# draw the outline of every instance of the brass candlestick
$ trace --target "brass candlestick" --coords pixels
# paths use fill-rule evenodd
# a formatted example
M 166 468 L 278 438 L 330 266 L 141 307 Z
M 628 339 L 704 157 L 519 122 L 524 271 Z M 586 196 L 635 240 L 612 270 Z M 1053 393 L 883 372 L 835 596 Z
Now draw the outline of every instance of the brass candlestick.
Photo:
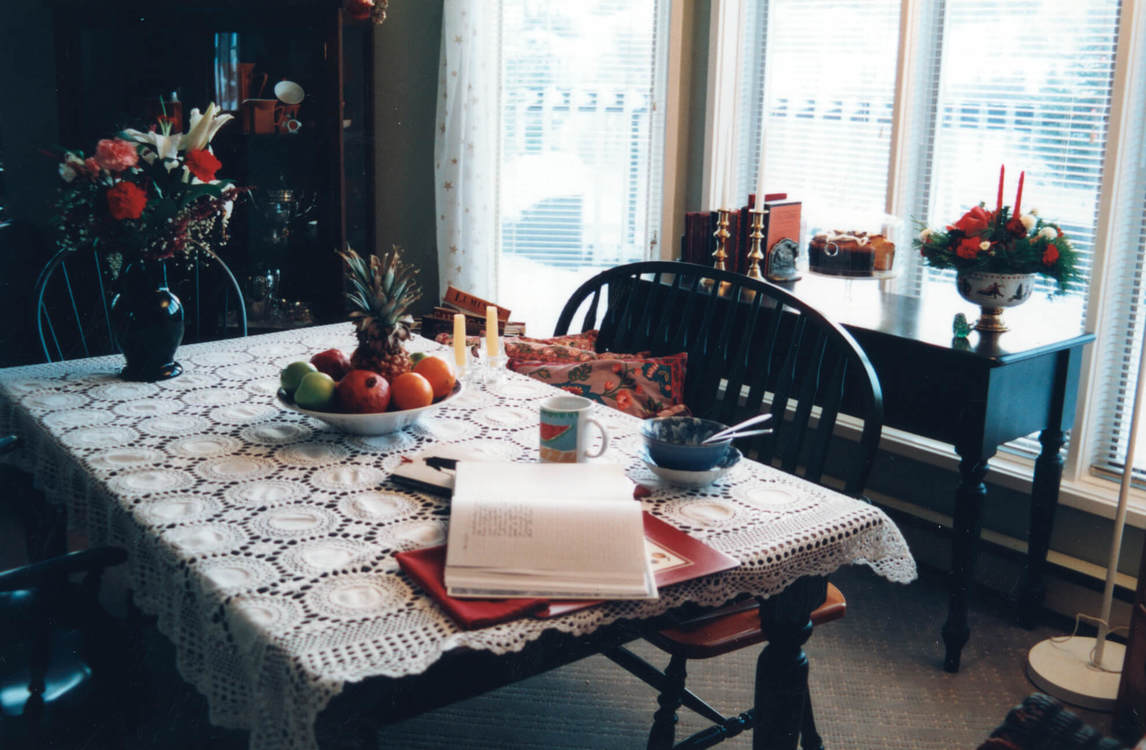
M 726 248 L 728 239 L 731 235 L 729 231 L 730 221 L 728 209 L 718 209 L 717 230 L 713 233 L 716 240 L 716 249 L 712 255 L 714 262 L 714 269 L 722 271 L 726 270 L 727 253 Z M 718 293 L 722 296 L 726 294 L 730 285 L 729 282 L 720 282 Z
M 764 281 L 764 276 L 759 263 L 765 258 L 761 248 L 764 237 L 763 230 L 763 219 L 767 209 L 753 209 L 749 212 L 752 218 L 750 236 L 750 249 L 746 257 L 751 262 L 746 277 L 760 281 Z M 745 289 L 741 295 L 748 301 L 754 300 L 755 290 Z

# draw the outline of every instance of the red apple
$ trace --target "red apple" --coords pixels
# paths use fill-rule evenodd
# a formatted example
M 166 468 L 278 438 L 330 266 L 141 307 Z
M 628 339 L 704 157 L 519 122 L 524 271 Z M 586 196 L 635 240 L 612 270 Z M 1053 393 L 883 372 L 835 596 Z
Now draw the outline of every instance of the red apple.
M 386 411 L 391 399 L 391 391 L 389 382 L 382 375 L 368 370 L 355 369 L 350 371 L 337 383 L 336 400 L 341 411 L 349 413 L 377 413 Z
M 342 379 L 352 368 L 349 358 L 341 351 L 337 349 L 329 349 L 314 355 L 309 362 L 320 372 L 325 373 L 337 381 Z

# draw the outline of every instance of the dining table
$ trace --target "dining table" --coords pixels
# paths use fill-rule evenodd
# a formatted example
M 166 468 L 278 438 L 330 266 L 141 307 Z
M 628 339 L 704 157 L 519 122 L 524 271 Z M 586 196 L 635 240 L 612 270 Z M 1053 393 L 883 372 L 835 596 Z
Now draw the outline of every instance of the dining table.
M 158 383 L 121 380 L 122 356 L 115 355 L 0 369 L 0 434 L 17 434 L 20 448 L 10 460 L 31 473 L 48 502 L 62 506 L 70 528 L 85 533 L 90 543 L 120 546 L 129 553 L 125 573 L 136 604 L 174 644 L 179 674 L 206 697 L 212 724 L 247 730 L 253 750 L 314 749 L 320 714 L 342 693 L 382 685 L 377 712 L 398 703 L 404 689 L 459 654 L 476 654 L 496 664 L 550 641 L 569 646 L 624 623 L 650 623 L 684 605 L 714 606 L 744 595 L 774 600 L 800 582 L 828 575 L 844 565 L 863 564 L 893 582 L 908 583 L 917 575 L 914 561 L 899 529 L 879 508 L 746 458 L 709 487 L 689 488 L 663 483 L 644 465 L 638 417 L 595 404 L 592 411 L 611 436 L 599 461 L 620 463 L 634 482 L 649 489 L 638 500 L 646 511 L 741 562 L 732 570 L 663 588 L 655 600 L 609 601 L 552 619 L 525 617 L 479 629 L 462 629 L 397 566 L 394 553 L 445 543 L 449 499 L 392 484 L 387 477 L 404 460 L 445 445 L 477 460 L 538 461 L 539 402 L 556 393 L 554 387 L 504 369 L 473 372 L 460 392 L 405 430 L 377 436 L 344 434 L 315 418 L 287 409 L 275 399 L 282 367 L 334 346 L 349 352 L 356 344 L 352 324 L 340 323 L 183 346 L 177 353 L 184 374 Z M 448 353 L 441 345 L 417 336 L 406 345 L 411 352 Z M 450 686 L 440 683 L 434 694 L 440 700 Z

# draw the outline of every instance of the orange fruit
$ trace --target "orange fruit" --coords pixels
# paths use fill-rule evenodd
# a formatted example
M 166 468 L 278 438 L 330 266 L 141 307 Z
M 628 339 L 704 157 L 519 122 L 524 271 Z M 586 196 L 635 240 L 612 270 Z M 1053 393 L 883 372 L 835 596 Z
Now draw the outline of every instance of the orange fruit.
M 428 379 L 422 375 L 415 372 L 406 372 L 394 379 L 390 385 L 392 402 L 397 410 L 404 410 L 427 406 L 433 402 L 433 389 Z
M 434 356 L 426 356 L 415 364 L 413 371 L 425 377 L 431 385 L 434 399 L 436 400 L 444 397 L 452 391 L 456 382 L 456 378 L 453 366 L 441 358 Z

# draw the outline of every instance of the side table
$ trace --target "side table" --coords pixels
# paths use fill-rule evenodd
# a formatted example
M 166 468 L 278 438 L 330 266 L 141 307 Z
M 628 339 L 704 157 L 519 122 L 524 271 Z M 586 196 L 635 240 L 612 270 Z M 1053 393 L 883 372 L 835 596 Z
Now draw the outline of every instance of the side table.
M 1045 597 L 1043 576 L 1060 484 L 1065 433 L 1073 424 L 1083 350 L 1095 335 L 1080 331 L 1081 309 L 1069 299 L 1047 300 L 1033 297 L 1026 305 L 1008 310 L 1005 317 L 1012 330 L 988 335 L 973 331 L 968 340 L 952 339 L 951 322 L 955 312 L 974 312 L 951 290 L 930 290 L 926 299 L 883 293 L 870 283 L 853 296 L 852 288 L 841 294 L 845 280 L 810 277 L 795 283 L 793 290 L 848 328 L 868 355 L 880 379 L 884 395 L 885 425 L 955 445 L 961 479 L 955 495 L 948 614 L 942 633 L 946 648 L 944 669 L 958 672 L 962 647 L 968 641 L 967 598 L 972 581 L 988 463 L 1002 444 L 1038 431 L 1042 450 L 1036 459 L 1030 506 L 1028 551 L 1023 575 L 1013 594 L 1019 623 L 1031 627 Z

